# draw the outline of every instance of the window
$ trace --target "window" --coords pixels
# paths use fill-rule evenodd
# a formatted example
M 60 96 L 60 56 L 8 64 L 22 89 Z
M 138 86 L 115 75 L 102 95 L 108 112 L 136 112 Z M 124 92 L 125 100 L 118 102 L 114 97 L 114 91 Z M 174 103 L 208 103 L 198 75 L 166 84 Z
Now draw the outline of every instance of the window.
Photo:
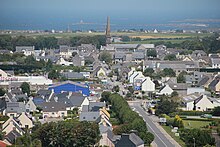
M 85 119 L 85 117 L 82 118 Z
M 197 108 L 200 109 L 200 107 Z
M 96 119 L 96 117 L 93 117 L 93 119 Z

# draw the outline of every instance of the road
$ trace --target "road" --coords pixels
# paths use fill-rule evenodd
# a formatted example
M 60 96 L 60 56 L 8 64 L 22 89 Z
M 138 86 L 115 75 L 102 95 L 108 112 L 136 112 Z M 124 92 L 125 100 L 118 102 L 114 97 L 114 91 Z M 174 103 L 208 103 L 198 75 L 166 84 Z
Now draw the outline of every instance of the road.
M 158 129 L 158 128 L 150 118 L 149 119 L 148 113 L 145 112 L 141 106 L 137 103 L 133 103 L 132 106 L 134 109 L 135 107 L 135 111 L 141 115 L 145 121 L 147 125 L 149 132 L 153 133 L 155 137 L 154 141 L 157 146 L 158 147 L 175 147 L 175 145 L 171 143 L 169 139 L 166 138 L 163 132 L 162 133 L 160 129 Z

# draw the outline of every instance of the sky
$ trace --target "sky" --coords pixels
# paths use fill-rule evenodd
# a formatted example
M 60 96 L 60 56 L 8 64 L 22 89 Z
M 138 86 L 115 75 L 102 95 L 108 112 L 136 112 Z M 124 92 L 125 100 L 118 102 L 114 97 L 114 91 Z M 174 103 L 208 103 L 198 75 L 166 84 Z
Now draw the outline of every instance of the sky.
M 220 0 L 0 0 L 0 29 L 9 26 L 23 25 L 26 24 L 36 26 L 43 26 L 47 27 L 50 25 L 57 27 L 59 23 L 61 25 L 73 24 L 81 21 L 89 23 L 105 23 L 107 15 L 111 17 L 111 23 L 116 24 L 142 24 L 144 23 L 151 24 L 182 20 L 187 19 L 220 19 Z

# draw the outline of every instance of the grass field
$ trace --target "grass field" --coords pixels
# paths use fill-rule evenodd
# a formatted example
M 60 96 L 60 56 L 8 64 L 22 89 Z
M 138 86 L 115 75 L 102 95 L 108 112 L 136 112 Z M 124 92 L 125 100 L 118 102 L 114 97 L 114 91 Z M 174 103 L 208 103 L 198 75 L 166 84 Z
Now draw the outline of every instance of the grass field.
M 143 39 L 155 39 L 166 38 L 164 39 L 173 38 L 187 38 L 202 37 L 209 36 L 212 34 L 206 34 L 188 33 L 151 33 L 135 32 L 131 33 L 125 32 L 113 32 L 112 31 L 111 36 L 129 36 L 133 38 L 138 37 L 142 38 Z M 79 32 L 75 33 L 53 33 L 55 34 L 49 33 L 35 33 L 31 34 L 25 33 L 20 33 L 12 34 L 10 35 L 17 36 L 21 35 L 28 36 L 41 36 L 39 35 L 46 36 L 53 36 L 58 38 L 65 37 L 85 36 L 105 35 L 105 33 L 103 32 L 94 32 L 90 33 L 86 32 Z
M 201 121 L 187 120 L 183 120 L 184 126 L 186 128 L 201 128 L 205 126 L 209 125 L 210 121 Z
M 165 131 L 178 143 L 180 143 L 178 144 L 182 147 L 185 147 L 185 143 L 181 140 L 179 136 L 175 136 L 175 135 L 172 131 L 171 133 L 171 128 L 168 126 L 162 126 Z

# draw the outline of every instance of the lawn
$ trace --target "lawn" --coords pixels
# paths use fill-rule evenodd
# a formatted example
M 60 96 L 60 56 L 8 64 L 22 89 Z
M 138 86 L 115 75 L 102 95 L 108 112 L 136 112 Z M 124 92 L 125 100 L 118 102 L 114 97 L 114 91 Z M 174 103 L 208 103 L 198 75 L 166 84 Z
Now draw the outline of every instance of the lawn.
M 186 128 L 201 128 L 205 126 L 209 125 L 210 121 L 201 121 L 195 120 L 197 121 L 191 120 L 183 120 L 184 126 Z
M 171 130 L 170 126 L 162 126 L 165 131 L 178 143 L 181 147 L 185 147 L 185 143 L 181 140 L 179 136 L 175 136 L 175 133 L 171 132 Z

